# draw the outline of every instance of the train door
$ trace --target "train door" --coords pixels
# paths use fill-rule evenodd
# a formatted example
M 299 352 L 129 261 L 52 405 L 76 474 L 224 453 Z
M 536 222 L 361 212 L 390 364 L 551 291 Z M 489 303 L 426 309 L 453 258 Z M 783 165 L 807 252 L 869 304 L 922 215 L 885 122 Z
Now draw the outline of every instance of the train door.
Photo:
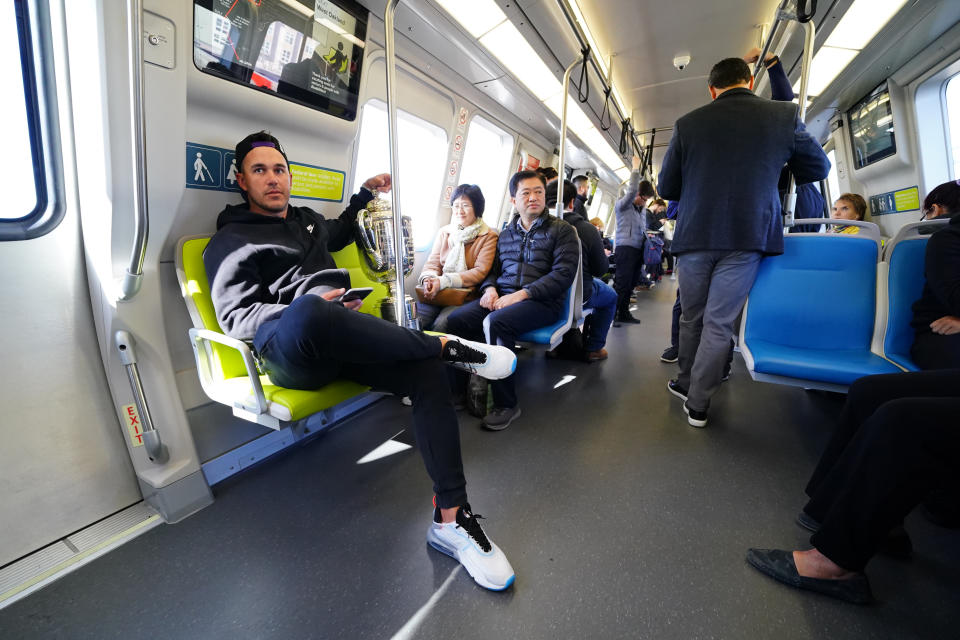
M 27 3 L 6 3 L 0 11 L 0 40 L 6 48 L 4 60 L 23 60 L 24 76 L 19 75 L 20 63 L 8 65 L 12 78 L 7 99 L 8 131 L 29 133 L 5 149 L 8 160 L 27 168 L 26 180 L 8 183 L 35 186 L 27 198 L 0 212 L 0 227 L 5 241 L 0 242 L 0 298 L 4 311 L 0 316 L 0 332 L 4 337 L 4 365 L 0 374 L 0 405 L 3 413 L 0 447 L 0 567 L 142 500 L 102 364 L 88 285 L 76 200 L 76 174 L 70 151 L 69 119 L 59 117 L 68 107 L 62 66 L 56 69 L 49 55 L 59 43 L 51 42 L 48 11 L 38 2 L 27 12 Z M 43 168 L 43 174 L 36 182 L 31 175 L 34 163 Z M 41 222 L 31 226 L 31 217 Z

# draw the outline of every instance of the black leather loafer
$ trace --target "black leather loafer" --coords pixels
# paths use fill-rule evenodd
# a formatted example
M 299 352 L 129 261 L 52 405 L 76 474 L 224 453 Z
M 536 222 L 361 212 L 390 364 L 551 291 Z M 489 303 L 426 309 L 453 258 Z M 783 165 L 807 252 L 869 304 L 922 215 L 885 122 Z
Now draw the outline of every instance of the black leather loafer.
M 847 579 L 818 579 L 799 576 L 791 551 L 772 549 L 756 549 L 750 548 L 746 557 L 748 563 L 761 572 L 788 586 L 811 591 L 856 604 L 868 604 L 874 600 L 867 577 L 863 574 Z

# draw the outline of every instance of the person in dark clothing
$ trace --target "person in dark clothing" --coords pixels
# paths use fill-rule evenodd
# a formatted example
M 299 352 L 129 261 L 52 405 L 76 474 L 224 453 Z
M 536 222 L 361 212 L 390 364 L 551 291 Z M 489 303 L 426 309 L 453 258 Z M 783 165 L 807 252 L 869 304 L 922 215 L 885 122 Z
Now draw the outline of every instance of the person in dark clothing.
M 824 198 L 815 185 L 810 183 L 796 184 L 796 201 L 794 207 L 794 219 L 808 219 L 823 218 L 825 214 Z M 765 57 L 764 64 L 767 71 L 771 89 L 771 100 L 789 102 L 796 97 L 779 57 L 769 52 Z M 785 167 L 778 182 L 778 190 L 783 198 L 787 193 L 789 182 L 789 172 Z M 790 233 L 809 232 L 818 232 L 818 225 L 796 225 L 790 228 Z M 761 50 L 755 46 L 743 58 L 747 64 L 753 64 L 758 60 Z
M 511 200 L 518 212 L 499 235 L 493 267 L 480 287 L 483 292 L 481 299 L 463 305 L 449 316 L 447 327 L 451 334 L 479 340 L 484 338 L 484 324 L 488 326 L 487 338 L 490 343 L 513 347 L 519 335 L 556 321 L 563 309 L 566 293 L 574 281 L 578 267 L 579 243 L 577 233 L 571 225 L 551 215 L 545 205 L 546 183 L 542 176 L 532 171 L 520 171 L 510 178 L 509 187 Z M 513 376 L 491 383 L 494 407 L 483 419 L 483 427 L 492 430 L 503 430 L 520 415 Z M 456 380 L 456 388 L 465 388 L 467 380 Z
M 606 359 L 608 354 L 605 348 L 606 338 L 611 325 L 616 308 L 617 298 L 616 292 L 599 278 L 608 271 L 608 261 L 600 234 L 594 225 L 576 211 L 577 191 L 573 183 L 564 180 L 563 192 L 564 206 L 563 219 L 574 227 L 581 242 L 582 267 L 583 271 L 583 306 L 594 310 L 585 323 L 584 348 L 582 354 L 578 354 L 584 361 L 593 362 Z M 546 194 L 547 208 L 551 209 L 556 204 L 558 180 L 547 185 Z
M 938 186 L 928 194 L 924 202 L 924 216 L 929 219 L 944 217 L 950 218 L 950 223 L 932 235 L 926 245 L 924 275 L 926 280 L 921 296 L 913 305 L 913 319 L 911 323 L 915 330 L 915 338 L 911 350 L 911 358 L 922 369 L 960 368 L 960 182 L 952 181 Z
M 810 539 L 813 549 L 792 552 L 774 549 L 749 549 L 746 561 L 762 572 L 786 584 L 856 603 L 870 603 L 873 594 L 863 568 L 878 551 L 909 552 L 910 543 L 901 527 L 904 518 L 930 491 L 960 484 L 960 433 L 955 424 L 960 411 L 960 369 L 877 375 L 860 378 L 852 384 L 837 428 L 805 490 L 810 499 L 796 520 L 798 524 L 815 532 Z
M 511 374 L 517 361 L 510 350 L 446 336 L 429 336 L 357 311 L 362 301 L 338 302 L 350 283 L 348 271 L 338 269 L 330 253 L 353 242 L 356 214 L 379 192 L 389 191 L 392 182 L 388 173 L 369 178 L 338 219 L 328 220 L 309 208 L 289 206 L 291 179 L 287 159 L 277 139 L 264 131 L 249 135 L 236 145 L 237 180 L 247 204 L 227 206 L 217 218 L 217 231 L 202 254 L 217 317 L 227 336 L 251 342 L 262 366 L 275 385 L 311 390 L 342 378 L 412 398 L 415 438 L 435 488 L 434 519 L 426 534 L 429 544 L 460 561 L 479 585 L 495 590 L 507 589 L 514 581 L 514 572 L 502 551 L 486 537 L 467 501 L 457 420 L 443 363 L 496 378 Z
M 618 304 L 614 327 L 620 323 L 639 324 L 640 320 L 634 317 L 629 311 L 630 297 L 636 284 L 643 279 L 643 246 L 645 241 L 646 223 L 647 219 L 645 205 L 647 200 L 655 195 L 652 185 L 649 181 L 639 179 L 640 159 L 635 155 L 632 162 L 632 172 L 625 190 L 615 206 L 616 225 L 615 240 L 615 258 L 616 266 L 614 287 L 618 296 Z
M 680 287 L 682 311 L 679 352 L 680 374 L 668 383 L 668 392 L 682 399 L 690 426 L 706 427 L 710 398 L 719 386 L 737 318 L 755 278 L 762 256 L 783 253 L 783 231 L 777 183 L 781 168 L 787 164 L 800 184 L 825 178 L 831 164 L 817 141 L 807 133 L 794 104 L 766 100 L 753 94 L 751 70 L 741 58 L 726 58 L 712 67 L 707 86 L 714 101 L 678 119 L 664 157 L 658 183 L 662 197 L 683 202 L 674 235 L 672 253 L 681 256 Z
M 590 186 L 589 178 L 585 175 L 578 175 L 573 178 L 572 182 L 576 190 L 576 194 L 573 206 L 573 211 L 586 220 L 590 219 L 586 207 Z

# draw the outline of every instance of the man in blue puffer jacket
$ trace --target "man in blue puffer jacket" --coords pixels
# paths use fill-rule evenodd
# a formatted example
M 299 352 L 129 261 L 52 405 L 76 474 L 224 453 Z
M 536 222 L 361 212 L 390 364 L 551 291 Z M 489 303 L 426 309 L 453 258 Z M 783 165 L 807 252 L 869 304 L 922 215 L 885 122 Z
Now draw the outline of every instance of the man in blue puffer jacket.
M 576 276 L 579 260 L 579 239 L 572 225 L 551 215 L 546 209 L 546 181 L 534 171 L 521 171 L 512 176 L 509 183 L 511 200 L 518 212 L 499 235 L 494 263 L 486 279 L 481 285 L 482 297 L 458 309 L 449 316 L 447 328 L 453 335 L 483 339 L 483 320 L 489 316 L 489 342 L 513 348 L 520 334 L 555 322 L 564 308 L 565 297 Z M 492 430 L 503 430 L 520 414 L 513 376 L 491 383 L 494 407 L 483 419 L 483 426 Z

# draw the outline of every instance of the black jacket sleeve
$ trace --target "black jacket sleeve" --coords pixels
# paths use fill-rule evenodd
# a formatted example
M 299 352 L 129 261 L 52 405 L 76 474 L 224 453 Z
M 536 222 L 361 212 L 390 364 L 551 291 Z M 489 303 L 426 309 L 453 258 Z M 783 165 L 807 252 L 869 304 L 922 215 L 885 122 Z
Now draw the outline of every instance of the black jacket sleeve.
M 258 327 L 265 322 L 280 316 L 288 305 L 273 302 L 267 286 L 263 282 L 254 246 L 244 244 L 211 241 L 214 250 L 204 251 L 204 262 L 211 284 L 211 295 L 219 324 L 228 336 L 241 340 L 252 339 Z
M 599 277 L 605 274 L 609 271 L 609 261 L 604 251 L 603 240 L 598 230 L 592 224 L 588 223 L 577 225 L 577 231 L 581 241 L 584 253 L 585 263 L 589 276 L 595 277 Z
M 944 307 L 948 315 L 960 317 L 960 233 L 948 233 L 944 231 L 933 234 L 929 239 L 925 255 L 925 271 L 930 288 L 936 298 Z
M 372 195 L 363 188 L 359 193 L 352 195 L 347 207 L 337 219 L 323 219 L 322 223 L 328 234 L 327 248 L 331 252 L 336 252 L 354 242 L 354 225 L 358 212 L 365 207 L 367 203 L 373 199 Z

